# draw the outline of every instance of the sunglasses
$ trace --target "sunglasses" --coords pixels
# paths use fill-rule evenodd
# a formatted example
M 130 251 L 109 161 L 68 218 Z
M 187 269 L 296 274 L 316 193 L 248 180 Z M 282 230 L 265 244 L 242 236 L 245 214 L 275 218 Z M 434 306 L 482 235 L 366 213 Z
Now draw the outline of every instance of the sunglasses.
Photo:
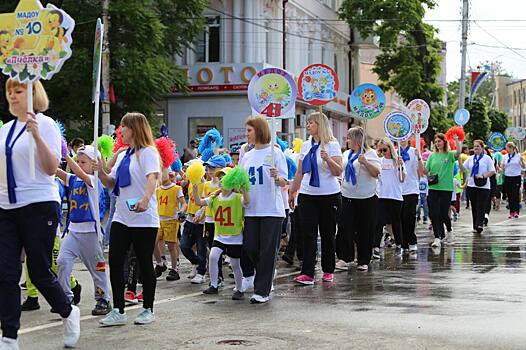
M 389 151 L 389 149 L 387 148 L 384 148 L 380 149 L 380 152 L 384 153 L 388 153 Z

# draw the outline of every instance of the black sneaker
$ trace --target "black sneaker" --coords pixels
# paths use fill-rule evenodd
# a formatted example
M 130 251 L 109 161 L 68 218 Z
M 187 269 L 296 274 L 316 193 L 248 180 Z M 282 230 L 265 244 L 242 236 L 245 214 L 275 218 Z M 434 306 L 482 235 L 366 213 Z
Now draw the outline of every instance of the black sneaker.
M 283 254 L 282 256 L 282 260 L 286 262 L 287 264 L 292 266 L 294 264 L 294 260 L 289 255 Z
M 244 298 L 244 293 L 237 290 L 233 293 L 232 298 L 232 300 L 243 300 Z
M 103 299 L 102 299 L 98 301 L 95 307 L 92 311 L 92 315 L 95 316 L 99 316 L 108 314 L 112 309 L 111 303 L 110 302 Z
M 73 305 L 77 305 L 80 303 L 81 299 L 81 292 L 82 288 L 80 284 L 77 280 L 77 285 L 71 290 L 73 293 Z
M 180 276 L 178 272 L 179 271 L 177 271 L 173 269 L 169 269 L 168 275 L 166 276 L 166 280 L 169 281 L 175 281 L 180 280 Z
M 167 270 L 167 266 L 163 264 L 162 266 L 158 265 L 155 266 L 156 279 L 162 276 L 162 273 L 166 271 Z
M 39 310 L 40 308 L 39 302 L 38 301 L 38 297 L 30 297 L 28 296 L 21 306 L 21 310 L 24 311 L 30 311 Z
M 218 294 L 218 288 L 211 286 L 209 288 L 203 291 L 203 294 Z

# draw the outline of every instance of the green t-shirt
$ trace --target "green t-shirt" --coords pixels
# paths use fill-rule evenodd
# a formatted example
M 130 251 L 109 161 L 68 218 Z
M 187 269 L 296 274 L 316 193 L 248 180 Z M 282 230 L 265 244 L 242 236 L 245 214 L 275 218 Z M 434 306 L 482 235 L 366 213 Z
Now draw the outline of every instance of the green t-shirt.
M 447 153 L 441 153 L 435 152 L 430 155 L 426 163 L 426 168 L 429 172 L 430 175 L 438 175 L 438 183 L 433 185 L 429 184 L 429 190 L 449 191 L 452 192 L 454 191 L 454 183 L 453 179 L 454 177 L 455 151 L 451 151 Z

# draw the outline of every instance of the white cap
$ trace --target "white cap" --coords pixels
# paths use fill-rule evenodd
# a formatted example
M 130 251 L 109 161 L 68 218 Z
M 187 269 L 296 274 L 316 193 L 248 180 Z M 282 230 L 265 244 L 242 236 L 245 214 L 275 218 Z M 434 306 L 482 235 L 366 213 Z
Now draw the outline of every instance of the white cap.
M 95 153 L 96 152 L 94 147 L 90 145 L 86 145 L 78 150 L 77 153 L 78 154 L 83 154 L 90 158 L 92 160 L 97 160 L 97 158 L 101 158 L 101 155 L 99 151 L 97 151 L 97 157 Z

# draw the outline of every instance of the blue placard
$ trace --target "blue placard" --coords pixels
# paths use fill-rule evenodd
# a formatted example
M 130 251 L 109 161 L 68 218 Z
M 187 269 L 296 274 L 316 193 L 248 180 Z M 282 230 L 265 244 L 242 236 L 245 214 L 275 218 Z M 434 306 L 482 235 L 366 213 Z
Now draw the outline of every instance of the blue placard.
M 386 104 L 386 98 L 384 93 L 377 85 L 366 83 L 359 86 L 353 90 L 350 96 L 349 102 L 351 113 L 356 117 L 362 119 L 373 119 L 379 116 L 384 111 Z
M 455 112 L 454 116 L 454 120 L 456 124 L 460 126 L 464 126 L 469 120 L 470 118 L 470 114 L 468 110 L 464 109 L 459 109 Z
M 505 135 L 503 133 L 499 132 L 494 132 L 489 136 L 488 141 L 488 146 L 493 150 L 499 152 L 506 148 L 507 139 Z
M 393 141 L 400 142 L 408 140 L 412 135 L 412 123 L 411 119 L 407 114 L 400 112 L 393 112 L 388 115 L 385 119 L 384 124 L 384 130 L 387 136 Z

